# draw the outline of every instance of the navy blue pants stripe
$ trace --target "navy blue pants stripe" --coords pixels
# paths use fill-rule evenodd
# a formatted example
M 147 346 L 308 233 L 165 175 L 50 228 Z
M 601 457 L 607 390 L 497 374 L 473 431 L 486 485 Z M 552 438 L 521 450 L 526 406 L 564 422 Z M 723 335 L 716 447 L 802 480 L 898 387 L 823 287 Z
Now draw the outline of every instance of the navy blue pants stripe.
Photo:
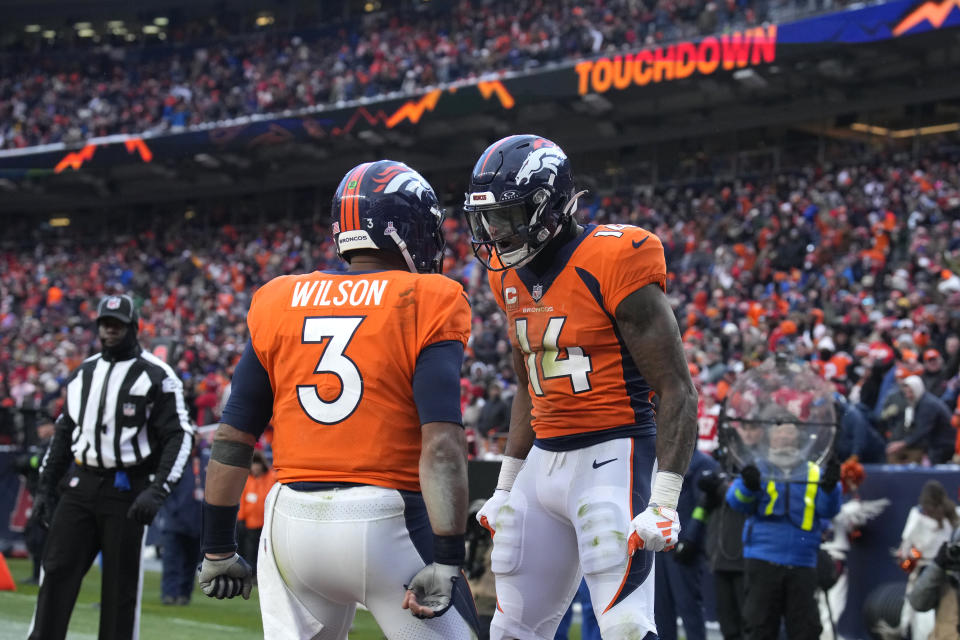
M 408 491 L 399 491 L 405 503 L 404 514 L 406 527 L 411 540 L 426 565 L 433 562 L 434 553 L 433 546 L 433 534 L 424 500 L 421 494 Z M 480 628 L 479 613 L 465 576 L 455 583 L 452 599 L 455 609 L 480 637 Z
M 632 474 L 631 503 L 631 519 L 646 509 L 651 490 L 651 474 L 655 457 L 655 436 L 633 438 L 632 446 L 631 470 Z M 654 552 L 639 550 L 634 553 L 629 563 L 625 580 L 616 597 L 606 609 L 612 608 L 631 594 L 647 579 L 653 566 L 654 560 Z

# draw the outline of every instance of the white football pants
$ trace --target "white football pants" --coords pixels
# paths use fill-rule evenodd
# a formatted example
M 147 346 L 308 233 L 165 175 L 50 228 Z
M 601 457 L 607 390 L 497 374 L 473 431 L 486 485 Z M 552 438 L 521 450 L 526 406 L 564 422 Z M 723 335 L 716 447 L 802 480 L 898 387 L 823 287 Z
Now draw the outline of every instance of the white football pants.
M 369 608 L 388 640 L 468 640 L 472 635 L 466 623 L 453 606 L 439 618 L 419 620 L 401 607 L 407 582 L 426 564 L 417 548 L 432 544 L 432 534 L 420 494 L 371 486 L 351 487 L 312 492 L 297 491 L 277 483 L 267 496 L 258 565 L 258 582 L 265 640 L 311 639 L 316 640 L 344 640 L 353 621 L 357 602 Z
M 552 452 L 533 446 L 511 490 L 509 500 L 497 515 L 491 563 L 496 577 L 497 607 L 491 627 L 490 639 L 552 640 L 562 617 L 577 590 L 582 575 L 586 580 L 602 636 L 610 639 L 655 637 L 653 552 L 638 551 L 630 558 L 627 554 L 627 539 L 632 518 L 646 508 L 655 467 L 655 436 L 639 438 L 623 438 L 564 452 Z

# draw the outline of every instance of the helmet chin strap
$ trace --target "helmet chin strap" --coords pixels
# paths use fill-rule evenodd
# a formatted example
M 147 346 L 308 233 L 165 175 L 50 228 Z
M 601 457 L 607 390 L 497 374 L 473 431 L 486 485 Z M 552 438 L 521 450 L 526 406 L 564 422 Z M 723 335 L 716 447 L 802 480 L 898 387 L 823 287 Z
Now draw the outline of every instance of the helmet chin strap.
M 571 215 L 576 212 L 577 208 L 577 202 L 579 198 L 588 193 L 588 190 L 582 190 L 573 195 L 566 205 L 563 210 L 563 216 Z
M 573 195 L 563 208 L 561 217 L 566 218 L 576 212 L 578 199 L 589 191 L 583 190 Z M 529 252 L 529 242 L 522 247 L 514 251 L 526 248 L 528 254 L 516 263 L 506 268 L 519 268 L 528 264 L 539 254 L 539 250 L 535 252 Z M 565 224 L 558 224 L 549 238 L 539 245 L 541 249 L 549 242 L 563 231 Z
M 409 271 L 413 273 L 419 273 L 408 251 L 406 244 L 395 230 L 386 232 L 386 235 L 394 240 L 407 264 Z

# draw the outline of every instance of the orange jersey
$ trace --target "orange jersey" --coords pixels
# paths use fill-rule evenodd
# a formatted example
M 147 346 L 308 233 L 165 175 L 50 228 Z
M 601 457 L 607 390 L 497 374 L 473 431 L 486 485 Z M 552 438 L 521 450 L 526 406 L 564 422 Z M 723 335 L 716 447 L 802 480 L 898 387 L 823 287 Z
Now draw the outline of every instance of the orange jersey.
M 532 403 L 532 425 L 538 439 L 596 432 L 616 428 L 640 427 L 628 431 L 634 434 L 655 430 L 651 388 L 640 374 L 619 334 L 614 317 L 616 308 L 630 294 L 651 282 L 665 288 L 666 268 L 662 243 L 653 233 L 630 225 L 589 225 L 583 233 L 563 247 L 556 258 L 556 266 L 541 277 L 526 267 L 489 273 L 490 284 L 499 305 L 507 313 L 510 341 L 525 357 Z
M 263 527 L 264 521 L 265 500 L 269 491 L 276 481 L 275 472 L 270 468 L 259 477 L 248 475 L 242 494 L 238 515 L 238 521 L 243 522 L 248 529 L 258 529 Z
M 460 284 L 439 274 L 414 274 L 397 270 L 361 273 L 320 273 L 278 277 L 261 288 L 254 296 L 247 318 L 253 348 L 268 376 L 273 392 L 274 466 L 279 482 L 348 482 L 419 491 L 420 423 L 411 385 L 418 356 L 429 345 L 444 341 L 467 342 L 470 326 L 470 307 Z

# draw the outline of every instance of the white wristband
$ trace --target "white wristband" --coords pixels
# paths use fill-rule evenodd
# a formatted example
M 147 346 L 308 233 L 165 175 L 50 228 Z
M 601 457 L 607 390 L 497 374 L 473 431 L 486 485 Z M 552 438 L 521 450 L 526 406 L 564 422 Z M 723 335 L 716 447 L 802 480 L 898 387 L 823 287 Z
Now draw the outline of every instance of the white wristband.
M 524 464 L 525 460 L 507 456 L 503 456 L 502 462 L 498 478 L 497 486 L 497 490 L 503 490 L 510 491 L 515 481 L 517 475 Z
M 652 488 L 650 502 L 654 504 L 672 509 L 676 509 L 683 482 L 683 476 L 674 472 L 662 471 L 658 471 L 655 477 Z

